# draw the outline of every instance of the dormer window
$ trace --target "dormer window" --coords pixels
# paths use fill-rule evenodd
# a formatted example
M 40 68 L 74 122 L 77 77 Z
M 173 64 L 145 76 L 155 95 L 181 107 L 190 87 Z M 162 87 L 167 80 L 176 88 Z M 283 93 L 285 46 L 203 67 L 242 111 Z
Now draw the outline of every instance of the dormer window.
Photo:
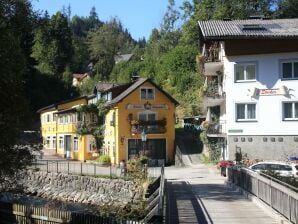
M 245 24 L 242 26 L 242 30 L 245 31 L 262 31 L 267 29 L 260 24 Z
M 144 100 L 154 100 L 154 89 L 152 88 L 141 88 L 141 99 Z

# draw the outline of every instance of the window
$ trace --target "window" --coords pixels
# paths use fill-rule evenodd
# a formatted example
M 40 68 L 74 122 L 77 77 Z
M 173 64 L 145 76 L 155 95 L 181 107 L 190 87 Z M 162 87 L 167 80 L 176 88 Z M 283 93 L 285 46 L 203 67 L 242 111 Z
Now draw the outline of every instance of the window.
M 78 151 L 78 137 L 74 137 L 74 141 L 73 145 L 74 143 L 74 148 L 73 149 L 74 151 Z
M 52 139 L 52 148 L 54 148 L 55 150 L 56 146 L 56 136 L 53 136 Z
M 286 120 L 298 120 L 298 102 L 284 102 L 283 105 L 283 119 Z
M 46 147 L 49 148 L 50 148 L 50 138 L 52 137 L 48 136 L 47 135 L 46 143 Z
M 154 98 L 154 89 L 152 88 L 141 88 L 141 99 L 144 100 L 153 100 Z
M 155 121 L 157 116 L 156 117 L 156 113 L 152 112 L 143 112 L 138 114 L 139 120 L 146 121 Z
M 63 124 L 63 116 L 61 115 L 59 115 L 59 124 Z
M 56 120 L 56 114 L 53 114 L 52 121 L 55 122 Z
M 64 149 L 64 143 L 63 136 L 60 136 L 59 139 L 59 149 Z
M 50 122 L 50 114 L 47 114 L 47 122 Z
M 247 81 L 252 81 L 256 79 L 256 64 L 248 63 L 244 64 L 236 64 L 235 67 L 235 80 L 236 82 Z
M 282 62 L 281 66 L 282 72 L 282 78 L 287 79 L 298 79 L 298 60 L 294 61 L 290 61 Z
M 64 120 L 67 125 L 68 123 L 68 115 L 66 115 L 68 114 L 64 115 Z
M 245 121 L 256 120 L 256 104 L 236 104 L 236 120 L 239 121 Z

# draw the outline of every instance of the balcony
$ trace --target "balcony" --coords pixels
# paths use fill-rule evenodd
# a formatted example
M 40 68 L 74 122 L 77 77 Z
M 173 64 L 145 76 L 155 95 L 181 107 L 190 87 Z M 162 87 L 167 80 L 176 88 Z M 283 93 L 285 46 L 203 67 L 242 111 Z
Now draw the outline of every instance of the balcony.
M 210 122 L 207 129 L 207 136 L 210 137 L 225 137 L 226 135 L 226 121 L 220 120 L 222 121 L 216 122 Z
M 203 51 L 203 56 L 199 57 L 199 62 L 200 66 L 201 74 L 205 76 L 217 76 L 223 74 L 223 63 L 221 54 L 221 50 L 219 44 L 216 42 L 215 42 L 206 47 L 205 45 Z
M 156 134 L 165 133 L 166 131 L 166 119 L 161 119 L 163 120 L 151 120 L 147 121 L 143 120 L 132 120 L 131 123 L 131 132 L 134 134 L 138 134 L 145 130 L 146 134 Z
M 212 81 L 206 84 L 208 85 L 205 87 L 204 94 L 203 103 L 205 107 L 212 107 L 217 106 L 225 102 L 225 94 L 222 89 L 222 88 L 223 87 L 216 82 Z

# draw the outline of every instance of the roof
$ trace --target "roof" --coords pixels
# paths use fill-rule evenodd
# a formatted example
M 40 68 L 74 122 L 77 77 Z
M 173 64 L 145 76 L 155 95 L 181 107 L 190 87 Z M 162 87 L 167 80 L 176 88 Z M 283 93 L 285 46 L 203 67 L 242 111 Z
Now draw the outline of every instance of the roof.
M 73 74 L 73 78 L 75 78 L 80 81 L 81 80 L 88 76 L 88 73 L 81 74 L 75 73 L 77 74 Z
M 54 113 L 56 114 L 60 114 L 72 112 L 76 112 L 78 110 L 76 109 L 78 108 L 75 107 L 71 108 L 60 110 Z
M 217 20 L 203 21 L 199 21 L 199 26 L 204 39 L 207 40 L 213 40 L 236 39 L 246 39 L 250 38 L 261 39 L 269 39 L 267 38 L 276 39 L 298 39 L 298 19 L 276 19 L 272 20 L 256 19 L 252 19 L 248 20 L 235 20 L 229 21 Z
M 84 99 L 88 99 L 87 98 L 86 96 L 81 96 L 76 98 L 70 99 L 69 99 L 56 103 L 50 105 L 42 108 L 37 111 L 39 113 L 45 112 L 45 111 L 57 109 L 57 106 L 63 104 L 78 100 L 86 98 Z
M 38 110 L 37 113 L 39 113 L 47 111 L 51 111 L 56 109 L 56 105 L 55 104 L 51 104 L 51 105 L 44 107 Z
M 132 54 L 123 54 L 119 55 L 116 55 L 114 58 L 116 64 L 120 62 L 131 60 L 129 59 L 134 55 Z
M 125 98 L 136 89 L 146 82 L 148 81 L 149 82 L 153 85 L 160 91 L 164 94 L 175 104 L 179 104 L 175 99 L 163 90 L 148 78 L 140 78 L 135 82 L 134 82 L 124 91 L 119 95 L 109 102 L 108 101 L 108 105 L 112 105 L 117 103 L 124 99 Z
M 96 88 L 98 92 L 105 92 L 117 86 L 119 86 L 118 84 L 108 83 L 106 83 L 100 82 L 96 84 L 95 88 Z

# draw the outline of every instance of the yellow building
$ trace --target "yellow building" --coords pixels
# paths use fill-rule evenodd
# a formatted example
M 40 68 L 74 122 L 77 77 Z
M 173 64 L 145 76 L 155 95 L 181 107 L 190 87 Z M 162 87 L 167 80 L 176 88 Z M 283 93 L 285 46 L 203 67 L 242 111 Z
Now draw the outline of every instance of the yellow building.
M 149 79 L 145 78 L 140 78 L 130 83 L 124 84 L 98 83 L 94 89 L 94 95 L 91 97 L 83 97 L 54 104 L 39 110 L 41 117 L 41 128 L 45 148 L 67 158 L 82 160 L 94 159 L 97 151 L 110 156 L 112 164 L 119 164 L 122 159 L 126 161 L 130 159 L 141 155 L 145 155 L 149 158 L 151 163 L 171 163 L 174 161 L 175 121 L 175 107 L 179 103 Z M 96 103 L 100 99 L 105 99 L 108 112 L 105 117 L 104 130 L 104 143 L 101 149 L 96 149 L 96 143 L 92 135 L 80 135 L 76 134 L 77 127 L 81 124 L 92 123 L 93 118 L 89 114 L 81 115 L 77 112 L 77 108 L 82 105 L 92 104 Z M 79 118 L 79 115 L 84 117 Z
M 97 98 L 104 98 L 107 102 L 107 106 L 109 107 L 109 111 L 106 116 L 104 138 L 104 146 L 101 152 L 110 155 L 112 164 L 119 164 L 122 159 L 126 161 L 136 156 L 145 155 L 150 158 L 152 162 L 156 164 L 161 162 L 170 163 L 174 162 L 175 118 L 175 106 L 179 103 L 149 79 L 141 78 L 129 84 L 121 85 L 104 84 L 99 83 L 96 88 L 97 92 Z
M 82 161 L 92 159 L 97 155 L 95 152 L 93 145 L 95 144 L 93 136 L 89 135 L 79 135 L 75 132 L 80 122 L 79 115 L 77 108 L 82 105 L 86 105 L 88 102 L 88 98 L 85 96 L 74 99 L 68 100 L 51 105 L 46 107 L 39 110 L 41 122 L 41 129 L 43 140 L 44 148 L 50 151 L 54 154 L 57 154 L 63 157 Z

